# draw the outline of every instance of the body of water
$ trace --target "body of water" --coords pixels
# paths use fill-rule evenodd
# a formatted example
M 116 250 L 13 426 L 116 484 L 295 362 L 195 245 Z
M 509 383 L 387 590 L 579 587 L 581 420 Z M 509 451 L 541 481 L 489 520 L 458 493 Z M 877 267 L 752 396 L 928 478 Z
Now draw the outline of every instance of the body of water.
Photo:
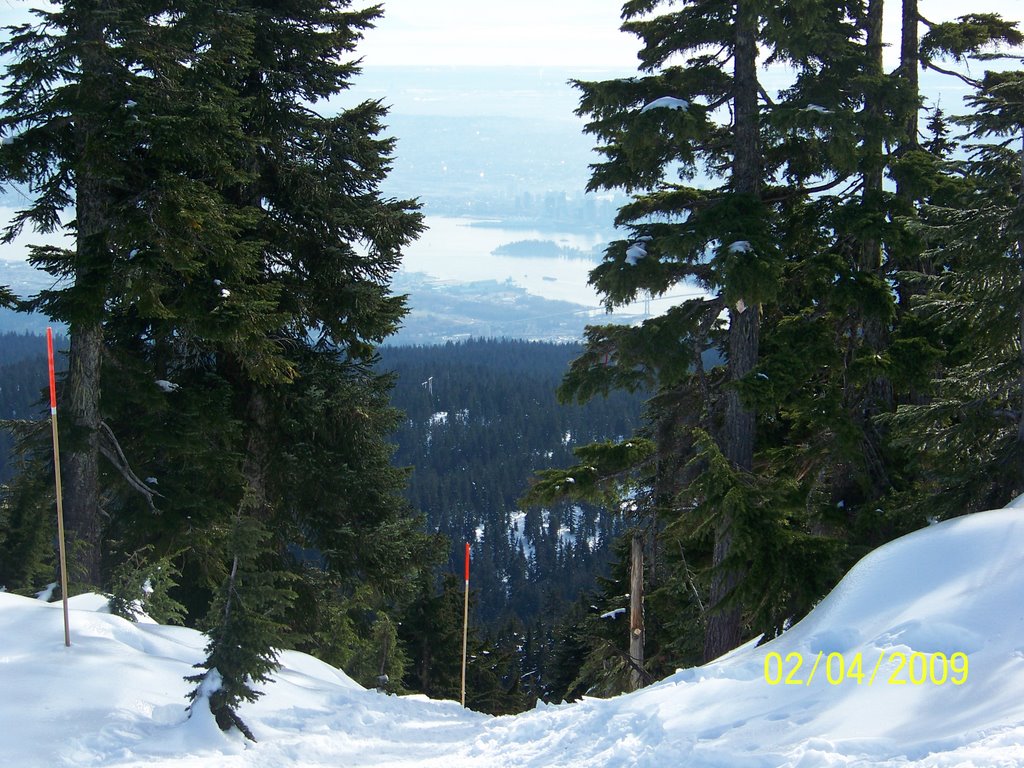
M 562 246 L 590 253 L 597 247 L 603 249 L 609 240 L 606 233 L 582 234 L 489 226 L 475 226 L 472 219 L 435 216 L 426 218 L 428 230 L 404 251 L 403 270 L 410 272 L 426 273 L 440 280 L 461 283 L 489 280 L 505 281 L 510 280 L 530 293 L 548 299 L 567 301 L 586 306 L 598 306 L 602 300 L 587 282 L 590 270 L 598 263 L 592 258 L 530 257 L 496 255 L 492 252 L 500 246 L 519 241 L 532 240 L 550 241 Z

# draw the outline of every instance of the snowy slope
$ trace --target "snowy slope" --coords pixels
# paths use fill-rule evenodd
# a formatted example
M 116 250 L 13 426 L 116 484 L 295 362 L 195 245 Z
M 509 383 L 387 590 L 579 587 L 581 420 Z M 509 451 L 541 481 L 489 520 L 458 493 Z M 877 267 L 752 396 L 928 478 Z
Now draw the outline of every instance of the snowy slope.
M 282 668 L 262 699 L 242 712 L 260 741 L 254 745 L 218 731 L 209 716 L 184 719 L 185 676 L 202 657 L 203 637 L 191 630 L 126 622 L 96 610 L 102 601 L 91 595 L 72 600 L 72 649 L 63 648 L 60 606 L 0 593 L 0 766 L 138 766 L 291 768 L 309 766 L 663 766 L 759 768 L 830 766 L 1024 767 L 1024 509 L 1009 508 L 942 523 L 896 541 L 868 555 L 806 619 L 777 640 L 760 647 L 747 646 L 705 667 L 685 670 L 635 695 L 538 709 L 515 717 L 492 718 L 462 710 L 458 705 L 414 696 L 399 698 L 363 690 L 342 673 L 302 653 L 282 653 Z M 893 665 L 889 655 L 899 653 L 940 660 L 961 653 L 970 662 L 964 683 L 913 683 L 910 671 Z M 847 670 L 860 653 L 864 678 L 837 681 L 839 660 Z M 804 685 L 767 684 L 764 673 L 768 653 L 770 675 L 781 669 Z M 809 685 L 806 680 L 819 651 L 823 657 Z M 834 654 L 831 685 L 826 675 L 828 654 Z

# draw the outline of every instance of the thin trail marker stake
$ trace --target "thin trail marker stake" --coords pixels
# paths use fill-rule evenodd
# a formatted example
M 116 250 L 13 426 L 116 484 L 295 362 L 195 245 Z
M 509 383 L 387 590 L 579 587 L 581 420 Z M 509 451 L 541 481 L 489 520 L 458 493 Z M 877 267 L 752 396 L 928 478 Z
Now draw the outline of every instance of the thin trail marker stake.
M 55 480 L 60 568 L 61 592 L 62 597 L 65 647 L 71 647 L 69 625 L 67 575 L 65 540 L 62 501 L 62 494 L 57 417 L 57 408 L 54 359 L 52 335 L 52 328 L 47 327 L 47 342 L 49 377 L 51 423 L 55 474 Z
M 461 697 L 461 704 L 465 708 L 466 670 L 468 628 L 468 612 L 469 590 L 470 562 L 470 545 L 467 541 L 465 545 L 465 583 L 464 616 L 462 654 Z

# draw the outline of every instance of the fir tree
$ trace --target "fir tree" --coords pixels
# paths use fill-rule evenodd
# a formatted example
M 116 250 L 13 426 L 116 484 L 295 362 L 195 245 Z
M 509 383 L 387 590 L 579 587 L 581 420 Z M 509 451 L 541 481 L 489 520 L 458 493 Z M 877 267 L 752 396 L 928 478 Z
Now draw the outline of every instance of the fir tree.
M 378 189 L 388 170 L 393 141 L 379 136 L 384 107 L 370 100 L 335 115 L 322 114 L 325 102 L 348 87 L 358 68 L 345 59 L 380 9 L 349 11 L 347 1 L 278 4 L 193 2 L 117 6 L 67 3 L 40 26 L 17 31 L 6 51 L 20 58 L 8 78 L 5 130 L 18 132 L 3 148 L 4 179 L 40 190 L 34 205 L 17 217 L 9 235 L 28 222 L 45 231 L 59 226 L 61 209 L 75 202 L 79 252 L 37 249 L 35 262 L 74 281 L 72 288 L 45 293 L 35 305 L 70 323 L 75 340 L 65 390 L 84 402 L 71 445 L 85 473 L 70 485 L 92 500 L 86 581 L 97 585 L 125 559 L 151 545 L 154 560 L 180 552 L 180 595 L 194 624 L 209 608 L 211 639 L 206 670 L 217 669 L 219 688 L 205 680 L 202 691 L 222 726 L 242 724 L 236 706 L 256 695 L 249 682 L 266 678 L 285 639 L 283 614 L 311 560 L 339 579 L 336 592 L 305 591 L 336 602 L 354 601 L 360 585 L 371 584 L 383 607 L 400 602 L 408 575 L 432 562 L 431 544 L 398 494 L 405 474 L 391 467 L 386 436 L 397 418 L 386 402 L 390 381 L 372 372 L 376 345 L 395 329 L 405 309 L 388 284 L 402 249 L 422 226 L 413 202 L 386 199 Z M 108 522 L 100 535 L 97 501 L 101 490 Z
M 139 16 L 140 7 L 84 1 L 66 3 L 54 12 L 35 12 L 39 22 L 8 30 L 11 35 L 0 50 L 14 61 L 6 70 L 0 125 L 6 139 L 0 150 L 0 183 L 24 185 L 34 197 L 29 207 L 17 213 L 3 235 L 8 243 L 28 224 L 43 233 L 66 229 L 76 238 L 75 251 L 58 253 L 65 266 L 56 273 L 73 283 L 63 294 L 64 301 L 53 307 L 54 315 L 69 324 L 72 340 L 69 357 L 70 375 L 61 400 L 66 423 L 74 428 L 74 440 L 69 440 L 64 465 L 70 494 L 65 509 L 67 537 L 83 582 L 100 585 L 99 401 L 103 311 L 111 265 L 108 240 L 121 158 L 119 129 L 124 123 L 124 87 L 128 64 L 117 49 L 126 23 Z M 66 226 L 61 223 L 62 213 L 74 204 L 74 219 Z
M 1024 362 L 1021 357 L 1024 308 L 1020 301 L 1024 258 L 1021 181 L 1024 176 L 1024 154 L 1014 146 L 1024 140 L 1023 72 L 987 72 L 967 102 L 975 110 L 957 121 L 968 129 L 970 159 L 950 162 L 962 182 L 960 195 L 925 208 L 918 229 L 930 247 L 925 253 L 935 266 L 935 274 L 918 276 L 927 291 L 915 301 L 915 313 L 934 330 L 946 349 L 944 368 L 933 384 L 932 397 L 925 403 L 903 405 L 892 420 L 901 441 L 922 449 L 925 461 L 913 506 L 939 518 L 1001 506 L 1024 491 L 1024 464 L 1021 460 L 1024 437 Z
M 700 491 L 701 460 L 667 485 L 687 491 L 702 531 L 712 530 L 713 569 L 705 628 L 705 657 L 712 658 L 739 644 L 744 631 L 743 584 L 768 591 L 750 576 L 747 525 L 765 529 L 765 521 L 777 515 L 797 531 L 804 525 L 792 507 L 774 509 L 765 501 L 776 494 L 753 490 L 773 480 L 770 473 L 756 474 L 758 403 L 756 381 L 762 359 L 761 327 L 780 299 L 780 282 L 797 239 L 784 234 L 808 194 L 840 185 L 853 169 L 850 159 L 855 132 L 847 128 L 833 145 L 823 139 L 820 122 L 850 107 L 849 97 L 831 89 L 841 71 L 824 63 L 833 59 L 856 67 L 856 8 L 827 3 L 806 3 L 800 10 L 749 1 L 683 4 L 663 11 L 657 2 L 631 2 L 624 5 L 625 30 L 638 34 L 645 44 L 640 54 L 642 79 L 582 84 L 581 113 L 592 117 L 586 129 L 601 139 L 606 160 L 595 166 L 590 188 L 624 188 L 635 196 L 620 210 L 617 223 L 632 230 L 631 240 L 614 243 L 591 278 L 611 306 L 629 302 L 642 292 L 663 293 L 685 280 L 706 290 L 709 297 L 691 300 L 636 329 L 594 328 L 588 334 L 590 351 L 574 365 L 564 388 L 565 396 L 583 398 L 613 386 L 654 385 L 665 396 L 663 402 L 690 405 L 690 435 L 674 445 L 684 453 L 664 466 L 684 467 L 697 450 L 693 428 L 701 425 L 712 440 L 705 448 L 721 456 L 735 474 L 733 505 L 714 505 Z M 767 96 L 759 80 L 757 57 L 762 49 L 773 59 L 791 61 L 798 70 L 797 85 L 776 101 Z M 726 363 L 724 369 L 705 371 L 703 354 L 714 348 Z M 690 183 L 702 164 L 715 186 Z M 672 498 L 678 516 L 688 505 Z
M 235 726 L 250 740 L 256 740 L 236 710 L 243 701 L 255 701 L 260 695 L 253 685 L 267 681 L 276 667 L 277 650 L 284 647 L 287 630 L 283 620 L 288 602 L 293 596 L 272 563 L 265 562 L 267 532 L 258 521 L 239 513 L 226 535 L 225 550 L 232 555 L 230 569 L 211 607 L 211 623 L 208 629 L 207 659 L 199 666 L 207 670 L 187 679 L 200 685 L 188 695 L 194 706 L 196 701 L 205 698 L 219 726 L 225 731 Z

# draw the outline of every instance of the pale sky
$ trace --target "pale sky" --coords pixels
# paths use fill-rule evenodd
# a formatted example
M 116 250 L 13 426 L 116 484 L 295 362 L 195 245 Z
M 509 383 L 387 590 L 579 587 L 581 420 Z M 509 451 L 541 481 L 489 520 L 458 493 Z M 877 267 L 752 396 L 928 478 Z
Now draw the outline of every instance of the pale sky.
M 636 69 L 637 39 L 619 31 L 622 0 L 353 0 L 354 7 L 383 2 L 385 15 L 376 29 L 368 32 L 358 51 L 367 66 L 406 65 L 441 66 L 480 65 L 562 66 Z M 1024 20 L 1024 0 L 920 0 L 920 13 L 933 21 L 945 21 L 970 12 L 997 12 L 1010 19 Z M 25 20 L 27 8 L 45 6 L 45 0 L 0 0 L 0 26 Z M 886 2 L 888 38 L 898 44 L 899 0 Z
M 475 65 L 567 66 L 636 69 L 637 38 L 619 31 L 622 0 L 421 0 L 383 0 L 384 16 L 358 48 L 366 66 L 395 65 L 452 66 Z M 919 12 L 931 21 L 947 21 L 965 13 L 996 12 L 1011 20 L 1024 20 L 1024 0 L 920 0 Z M 886 3 L 887 38 L 899 46 L 900 3 L 896 0 Z
M 367 34 L 359 49 L 366 65 L 486 65 L 636 67 L 636 37 L 619 32 L 622 0 L 432 0 L 382 0 L 385 14 L 375 29 Z

